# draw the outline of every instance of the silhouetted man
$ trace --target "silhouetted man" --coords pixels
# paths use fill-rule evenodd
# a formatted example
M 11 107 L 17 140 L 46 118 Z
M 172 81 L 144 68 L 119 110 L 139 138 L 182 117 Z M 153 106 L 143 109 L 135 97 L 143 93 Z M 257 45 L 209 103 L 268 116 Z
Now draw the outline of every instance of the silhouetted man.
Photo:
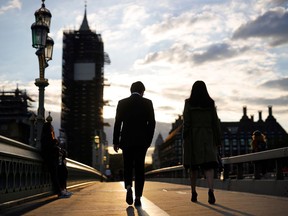
M 145 178 L 144 172 L 145 170 L 145 158 L 147 150 L 150 146 L 154 135 L 155 123 L 154 111 L 152 101 L 143 97 L 145 87 L 142 82 L 139 81 L 132 84 L 130 89 L 131 93 L 130 97 L 123 99 L 118 102 L 116 113 L 114 128 L 113 139 L 114 149 L 117 153 L 120 147 L 121 150 L 122 148 L 124 165 L 124 177 L 125 187 L 127 191 L 126 197 L 126 201 L 129 205 L 133 205 L 133 194 L 132 190 L 133 172 L 133 167 L 135 172 L 135 199 L 134 206 L 141 206 L 140 198 L 142 196 Z

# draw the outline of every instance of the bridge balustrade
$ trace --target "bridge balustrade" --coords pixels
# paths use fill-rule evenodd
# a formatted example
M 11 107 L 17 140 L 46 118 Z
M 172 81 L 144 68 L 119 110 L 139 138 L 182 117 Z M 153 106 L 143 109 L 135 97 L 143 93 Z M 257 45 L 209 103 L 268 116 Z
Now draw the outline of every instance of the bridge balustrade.
M 21 199 L 35 196 L 52 194 L 52 186 L 49 173 L 43 164 L 43 160 L 38 149 L 20 142 L 1 136 L 0 137 L 0 207 L 10 202 L 14 202 Z M 106 177 L 97 170 L 93 168 L 67 158 L 68 178 L 67 185 L 74 185 L 86 182 L 105 179 Z
M 288 197 L 288 147 L 275 149 L 254 153 L 222 158 L 222 162 L 224 169 L 220 174 L 216 169 L 215 176 L 215 188 L 222 189 L 263 194 L 280 196 L 284 196 Z M 149 180 L 167 182 L 185 184 L 190 184 L 189 176 L 183 165 L 177 165 L 179 166 L 168 167 L 152 170 L 145 173 L 146 179 Z M 206 183 L 200 171 L 199 174 L 199 178 L 196 185 L 206 187 Z M 262 170 L 255 169 L 255 164 L 260 164 L 265 172 L 266 173 L 258 173 Z
M 233 177 L 238 179 L 242 179 L 252 177 L 256 179 L 260 179 L 261 169 L 271 175 L 266 176 L 262 176 L 265 178 L 273 178 L 277 180 L 283 180 L 287 174 L 288 162 L 288 147 L 281 148 L 269 150 L 260 152 L 241 155 L 229 157 L 222 158 L 222 162 L 224 166 L 224 180 Z M 260 170 L 255 167 L 256 162 L 262 166 Z
M 231 178 L 243 179 L 244 178 L 250 178 L 258 175 L 258 170 L 254 166 L 255 162 L 260 162 L 268 169 L 269 175 L 267 178 L 274 178 L 278 180 L 283 180 L 284 176 L 288 174 L 286 169 L 288 168 L 288 147 L 284 147 L 260 152 L 221 158 L 224 169 L 222 176 L 216 174 L 216 178 L 220 178 L 223 180 Z M 182 165 L 176 165 L 178 166 L 167 167 L 149 171 L 145 173 L 146 178 L 162 178 L 180 178 L 187 177 L 187 173 Z

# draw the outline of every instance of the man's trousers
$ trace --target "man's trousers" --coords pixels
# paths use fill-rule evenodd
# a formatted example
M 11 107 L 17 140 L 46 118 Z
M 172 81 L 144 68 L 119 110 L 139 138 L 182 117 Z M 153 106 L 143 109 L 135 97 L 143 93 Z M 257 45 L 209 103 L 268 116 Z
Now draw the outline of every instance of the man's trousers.
M 122 149 L 123 153 L 124 169 L 124 177 L 125 187 L 126 189 L 129 184 L 132 188 L 133 175 L 133 171 L 134 169 L 135 179 L 135 196 L 137 197 L 141 197 L 143 192 L 144 185 L 145 179 L 145 158 L 147 150 L 147 148 L 145 147 L 134 146 L 132 147 L 126 147 Z

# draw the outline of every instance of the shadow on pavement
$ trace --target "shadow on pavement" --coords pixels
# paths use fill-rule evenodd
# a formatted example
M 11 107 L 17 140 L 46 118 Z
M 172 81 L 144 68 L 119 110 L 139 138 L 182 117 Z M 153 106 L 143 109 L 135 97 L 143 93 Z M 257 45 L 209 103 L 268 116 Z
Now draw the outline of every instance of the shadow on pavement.
M 136 216 L 149 216 L 149 215 L 146 211 L 141 208 L 143 207 L 139 207 L 133 208 L 135 207 L 130 206 L 126 208 L 127 216 L 134 216 L 138 215 Z M 135 208 L 137 211 L 137 214 L 135 215 L 135 211 L 134 213 Z
M 43 198 L 29 202 L 5 209 L 1 210 L 0 213 L 1 216 L 9 216 L 22 215 L 28 212 L 36 209 L 42 206 L 52 202 L 58 200 L 58 197 L 54 195 L 55 196 L 51 196 Z
M 210 209 L 221 214 L 221 215 L 230 216 L 238 215 L 245 216 L 252 216 L 254 215 L 241 211 L 226 207 L 226 206 L 221 205 L 217 203 L 213 205 L 209 204 L 205 204 L 198 201 L 198 202 L 194 203 Z M 221 209 L 218 208 L 223 208 Z

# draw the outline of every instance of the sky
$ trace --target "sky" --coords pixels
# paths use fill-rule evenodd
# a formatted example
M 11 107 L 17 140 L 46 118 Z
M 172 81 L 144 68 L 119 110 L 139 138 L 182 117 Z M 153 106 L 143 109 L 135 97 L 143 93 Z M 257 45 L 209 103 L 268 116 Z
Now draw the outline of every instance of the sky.
M 163 0 L 159 1 L 143 0 L 87 0 L 87 17 L 90 28 L 102 36 L 105 51 L 111 59 L 111 64 L 104 67 L 107 86 L 104 89 L 104 99 L 109 101 L 109 106 L 104 107 L 104 118 L 114 118 L 118 100 L 131 95 L 129 90 L 131 83 L 139 80 L 143 82 L 146 88 L 145 96 L 153 101 L 157 122 L 173 123 L 183 111 L 185 99 L 189 97 L 193 83 L 197 80 L 202 80 L 206 83 L 209 94 L 215 100 L 219 118 L 223 121 L 239 121 L 243 114 L 243 107 L 246 106 L 248 116 L 254 115 L 254 121 L 258 121 L 258 112 L 262 110 L 262 119 L 266 119 L 268 115 L 268 106 L 272 106 L 273 115 L 286 131 L 288 131 L 288 20 L 288 1 L 280 0 Z M 0 0 L 0 88 L 6 91 L 15 89 L 17 85 L 20 90 L 25 90 L 35 100 L 32 109 L 36 110 L 38 106 L 38 90 L 34 83 L 39 76 L 39 67 L 35 50 L 32 46 L 31 25 L 35 21 L 34 12 L 41 7 L 41 1 L 21 0 Z M 49 81 L 49 85 L 45 91 L 45 109 L 52 112 L 55 121 L 59 122 L 61 107 L 62 39 L 64 30 L 78 30 L 83 19 L 85 7 L 85 1 L 73 0 L 46 0 L 45 4 L 52 14 L 51 26 L 49 35 L 54 41 L 54 47 L 53 58 L 46 69 L 45 76 Z M 163 131 L 164 138 L 168 131 Z

